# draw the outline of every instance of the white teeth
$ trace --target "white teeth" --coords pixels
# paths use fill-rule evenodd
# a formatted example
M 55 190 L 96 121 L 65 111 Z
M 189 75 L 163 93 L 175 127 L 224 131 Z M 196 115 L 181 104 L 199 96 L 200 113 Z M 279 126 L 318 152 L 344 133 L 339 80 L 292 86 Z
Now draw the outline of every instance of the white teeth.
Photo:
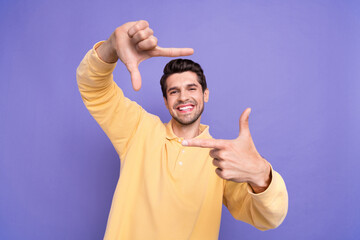
M 185 107 L 180 107 L 179 110 L 182 111 L 194 108 L 191 106 L 187 106 Z

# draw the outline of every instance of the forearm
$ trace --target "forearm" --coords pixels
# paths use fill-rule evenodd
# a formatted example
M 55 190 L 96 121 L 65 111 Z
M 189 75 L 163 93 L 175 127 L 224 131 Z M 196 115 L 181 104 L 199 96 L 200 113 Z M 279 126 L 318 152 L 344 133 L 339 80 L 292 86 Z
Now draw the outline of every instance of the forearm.
M 92 92 L 98 92 L 103 90 L 109 86 L 113 81 L 112 73 L 116 65 L 115 63 L 111 64 L 105 62 L 100 59 L 95 49 L 103 45 L 103 42 L 98 42 L 85 56 L 82 60 L 77 69 L 76 75 L 77 79 L 78 86 L 81 94 L 85 97 L 92 97 L 84 95 L 91 95 Z
M 226 182 L 224 193 L 224 203 L 232 214 L 234 218 L 248 223 L 261 230 L 266 230 L 278 227 L 282 222 L 287 214 L 288 204 L 288 197 L 285 184 L 281 176 L 276 172 L 272 170 L 272 179 L 270 184 L 264 192 L 258 194 L 254 194 L 246 183 L 237 183 L 229 181 Z
M 84 103 L 89 112 L 98 123 L 107 135 L 114 145 L 115 148 L 119 154 L 124 152 L 125 150 L 126 143 L 139 122 L 141 116 L 142 108 L 138 105 L 125 97 L 122 91 L 113 80 L 112 72 L 116 64 L 109 64 L 101 60 L 94 49 L 91 49 L 86 55 L 80 64 L 77 70 L 77 80 L 79 89 Z M 94 46 L 95 49 L 101 42 Z

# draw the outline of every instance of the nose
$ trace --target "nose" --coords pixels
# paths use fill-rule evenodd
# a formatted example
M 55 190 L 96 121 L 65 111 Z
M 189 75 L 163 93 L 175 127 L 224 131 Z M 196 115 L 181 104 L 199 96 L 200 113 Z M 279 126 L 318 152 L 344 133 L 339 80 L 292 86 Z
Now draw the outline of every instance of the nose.
M 187 101 L 188 99 L 189 101 L 189 95 L 187 91 L 181 91 L 179 95 L 179 100 L 183 102 Z

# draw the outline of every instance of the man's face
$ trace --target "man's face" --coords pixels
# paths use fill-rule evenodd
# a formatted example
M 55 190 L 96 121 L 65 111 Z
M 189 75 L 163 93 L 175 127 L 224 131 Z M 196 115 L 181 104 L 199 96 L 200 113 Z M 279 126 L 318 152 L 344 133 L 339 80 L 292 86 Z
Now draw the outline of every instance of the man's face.
M 204 102 L 207 102 L 209 93 L 207 88 L 203 94 L 202 88 L 197 79 L 198 79 L 196 73 L 189 71 L 181 73 L 176 73 L 171 75 L 167 78 L 166 83 L 167 88 L 166 91 L 167 98 L 168 99 L 164 98 L 165 104 L 174 120 L 183 125 L 189 125 L 199 120 L 204 108 Z

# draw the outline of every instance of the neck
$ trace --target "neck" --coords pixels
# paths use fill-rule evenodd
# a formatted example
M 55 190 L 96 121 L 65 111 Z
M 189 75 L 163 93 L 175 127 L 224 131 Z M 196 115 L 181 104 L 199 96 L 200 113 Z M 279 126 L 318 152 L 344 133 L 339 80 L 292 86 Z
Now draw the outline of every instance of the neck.
M 184 125 L 180 123 L 173 119 L 172 122 L 172 129 L 175 135 L 182 138 L 186 139 L 190 139 L 195 137 L 199 135 L 201 133 L 200 130 L 200 118 L 195 122 L 193 123 L 188 125 Z

